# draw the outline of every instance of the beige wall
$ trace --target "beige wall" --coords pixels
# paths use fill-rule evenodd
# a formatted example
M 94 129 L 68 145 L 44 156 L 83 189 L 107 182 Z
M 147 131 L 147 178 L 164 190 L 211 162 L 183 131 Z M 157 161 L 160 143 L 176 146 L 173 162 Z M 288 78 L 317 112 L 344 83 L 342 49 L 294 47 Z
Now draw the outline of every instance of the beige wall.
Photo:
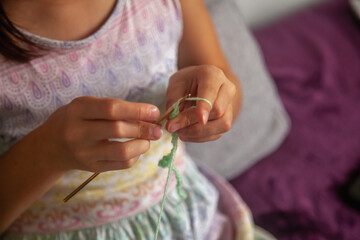
M 283 16 L 312 4 L 325 0 L 237 0 L 241 7 L 246 20 L 252 28 L 253 27 L 260 26 L 282 17 Z

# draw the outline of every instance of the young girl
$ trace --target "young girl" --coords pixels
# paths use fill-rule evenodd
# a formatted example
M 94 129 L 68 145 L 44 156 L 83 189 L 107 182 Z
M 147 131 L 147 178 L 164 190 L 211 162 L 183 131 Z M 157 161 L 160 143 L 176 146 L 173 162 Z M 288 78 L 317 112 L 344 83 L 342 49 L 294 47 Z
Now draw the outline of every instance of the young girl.
M 2 0 L 0 22 L 0 183 L 0 233 L 3 239 L 154 239 L 155 231 L 168 170 L 157 167 L 158 161 L 172 149 L 170 133 L 176 132 L 182 141 L 203 142 L 216 140 L 227 131 L 238 114 L 241 98 L 239 85 L 222 53 L 204 3 L 200 0 L 31 0 Z M 213 173 L 206 172 L 208 178 L 204 177 L 186 154 L 180 142 L 174 163 L 182 175 L 182 188 L 188 197 L 178 205 L 180 199 L 174 187 L 177 181 L 172 177 L 160 226 L 159 239 L 253 239 L 250 215 L 238 196 L 223 180 Z M 195 108 L 190 108 L 188 102 L 177 117 L 168 121 L 164 131 L 155 122 L 164 110 L 188 93 L 211 101 L 213 108 L 206 101 L 198 101 Z M 89 176 L 91 172 L 102 172 L 97 178 L 68 202 L 63 204 L 62 199 Z M 115 138 L 131 138 L 127 142 L 108 141 Z

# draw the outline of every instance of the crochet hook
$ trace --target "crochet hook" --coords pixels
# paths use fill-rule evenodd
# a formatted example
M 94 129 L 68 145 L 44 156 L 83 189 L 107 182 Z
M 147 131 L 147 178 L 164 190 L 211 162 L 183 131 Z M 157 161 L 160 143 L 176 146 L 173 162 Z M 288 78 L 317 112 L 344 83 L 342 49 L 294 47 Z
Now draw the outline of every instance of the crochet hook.
M 175 108 L 171 107 L 166 111 L 166 113 L 161 116 L 155 123 L 156 124 L 160 124 L 164 119 L 168 118 L 171 113 L 174 109 Z M 187 97 L 188 99 L 191 95 L 192 94 L 187 94 L 187 95 L 182 98 L 181 97 L 180 104 L 184 102 L 186 99 Z
M 99 175 L 101 173 L 93 173 L 89 178 L 80 185 L 63 199 L 63 202 L 66 203 L 89 183 Z M 170 107 L 165 114 L 160 117 L 155 123 L 156 124 L 160 124 L 164 119 L 168 118 L 171 113 L 174 109 L 173 107 Z M 191 96 L 191 94 L 187 94 L 187 95 L 183 97 L 180 101 L 180 103 L 184 102 L 186 99 L 187 98 Z

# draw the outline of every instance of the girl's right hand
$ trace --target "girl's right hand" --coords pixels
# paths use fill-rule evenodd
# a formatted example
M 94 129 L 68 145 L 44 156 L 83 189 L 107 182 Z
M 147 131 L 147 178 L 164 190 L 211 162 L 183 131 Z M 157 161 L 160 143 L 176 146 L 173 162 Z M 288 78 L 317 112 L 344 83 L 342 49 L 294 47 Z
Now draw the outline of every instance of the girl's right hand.
M 136 162 L 140 155 L 148 151 L 150 145 L 149 140 L 156 140 L 160 138 L 162 133 L 160 126 L 153 123 L 159 116 L 159 109 L 155 106 L 150 104 L 129 102 L 122 100 L 107 98 L 85 97 L 80 97 L 55 111 L 44 124 L 37 129 L 40 137 L 41 135 L 40 143 L 43 147 L 41 154 L 48 159 L 53 166 L 64 171 L 75 169 L 85 170 L 93 172 L 100 172 L 112 170 L 117 170 L 129 168 Z M 126 142 L 119 142 L 107 141 L 112 138 L 135 138 Z

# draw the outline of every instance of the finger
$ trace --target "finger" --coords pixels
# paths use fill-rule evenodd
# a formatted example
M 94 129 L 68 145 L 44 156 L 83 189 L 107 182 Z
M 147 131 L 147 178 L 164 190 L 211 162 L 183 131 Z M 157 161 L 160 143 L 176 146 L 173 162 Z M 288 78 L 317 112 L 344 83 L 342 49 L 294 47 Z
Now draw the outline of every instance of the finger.
M 220 87 L 217 98 L 214 103 L 210 113 L 209 120 L 213 120 L 221 118 L 229 107 L 233 100 L 236 90 L 234 84 L 230 83 L 228 84 L 224 84 Z
M 187 89 L 188 91 L 188 86 L 186 85 L 186 81 L 179 79 L 182 77 L 183 77 L 182 71 L 179 71 L 171 76 L 169 82 L 169 83 L 166 94 L 167 98 L 166 107 L 167 109 L 171 107 L 174 103 L 187 94 L 188 94 Z
M 223 81 L 220 79 L 221 75 L 217 72 L 222 70 L 215 70 L 212 68 L 204 68 L 201 73 L 200 72 L 198 78 L 203 78 L 206 80 L 199 81 L 198 85 L 198 89 L 197 96 L 198 97 L 206 99 L 212 103 L 214 103 L 217 98 L 219 90 L 221 86 Z M 202 124 L 206 124 L 208 120 L 211 107 L 207 102 L 203 101 L 198 101 L 196 106 L 198 119 Z
M 71 111 L 78 115 L 84 119 L 93 119 L 116 120 L 132 120 L 149 121 L 153 121 L 157 119 L 159 115 L 159 109 L 155 106 L 150 104 L 142 103 L 137 103 L 111 98 L 100 98 L 92 97 L 86 96 L 88 97 L 83 97 L 77 98 L 71 102 L 69 106 Z
M 196 113 L 196 109 L 192 108 L 191 109 L 187 109 L 182 112 L 176 117 L 173 119 L 171 119 L 167 122 L 166 127 L 167 129 L 170 133 L 178 131 L 180 129 L 182 129 L 198 122 L 198 119 Z
M 162 136 L 162 132 L 161 127 L 155 124 L 144 122 L 113 121 L 99 120 L 93 120 L 91 121 L 85 121 L 84 126 L 85 135 L 87 139 L 102 140 L 113 138 L 131 138 L 153 140 L 157 140 Z
M 222 134 L 218 134 L 220 135 L 215 135 L 208 137 L 197 138 L 183 137 L 179 136 L 180 139 L 185 142 L 194 142 L 198 143 L 214 141 L 217 140 L 222 137 Z
M 90 149 L 89 154 L 93 156 L 96 161 L 104 160 L 111 161 L 127 161 L 140 155 L 148 151 L 150 144 L 149 140 L 136 139 L 125 142 L 116 142 L 104 141 L 98 145 Z
M 223 118 L 211 121 L 210 121 L 205 125 L 199 124 L 195 124 L 188 127 L 182 129 L 177 132 L 179 136 L 189 138 L 199 138 L 210 137 L 214 135 L 222 134 L 230 130 L 231 126 L 232 123 L 230 114 L 225 114 Z
M 140 156 L 138 156 L 131 159 L 124 161 L 117 161 L 101 160 L 96 162 L 94 168 L 97 170 L 93 172 L 101 172 L 117 170 L 121 170 L 131 168 L 136 163 Z

